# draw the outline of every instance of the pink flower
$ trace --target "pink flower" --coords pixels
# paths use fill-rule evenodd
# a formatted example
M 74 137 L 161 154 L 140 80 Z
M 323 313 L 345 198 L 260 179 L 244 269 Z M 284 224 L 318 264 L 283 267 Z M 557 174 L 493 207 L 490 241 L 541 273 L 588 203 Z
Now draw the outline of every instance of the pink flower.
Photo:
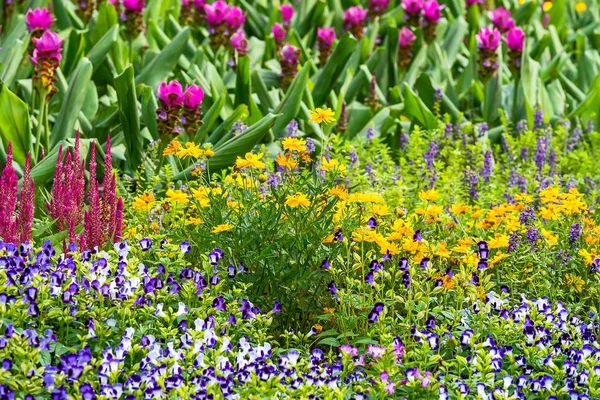
M 283 42 L 287 34 L 287 33 L 284 27 L 279 23 L 275 23 L 272 28 L 272 32 L 276 42 L 279 43 Z
M 33 43 L 35 44 L 35 48 L 31 60 L 34 65 L 37 65 L 39 61 L 51 60 L 57 63 L 61 61 L 62 55 L 61 55 L 63 40 L 54 32 L 47 30 L 42 35 L 40 38 L 32 38 Z
M 236 50 L 241 54 L 246 54 L 247 50 L 247 47 L 248 43 L 243 30 L 239 29 L 236 33 L 231 36 L 230 40 L 232 47 Z
M 439 4 L 436 0 L 427 0 L 423 5 L 423 17 L 430 23 L 434 23 L 434 24 L 438 23 L 441 17 L 441 11 L 444 7 Z
M 183 96 L 183 103 L 186 108 L 192 109 L 196 109 L 200 105 L 202 101 L 204 96 L 204 92 L 200 86 L 194 85 L 187 85 Z
M 511 11 L 507 10 L 502 7 L 499 7 L 494 10 L 489 12 L 488 16 L 495 27 L 502 32 L 506 32 L 514 27 L 515 27 L 515 23 L 511 16 Z
M 206 0 L 195 0 L 194 3 L 195 7 L 198 9 L 203 10 L 206 3 Z
M 51 24 L 53 23 L 53 19 L 51 13 L 45 8 L 39 8 L 33 9 L 29 8 L 26 15 L 26 22 L 28 29 L 30 32 L 36 29 L 46 30 L 50 28 Z
M 178 81 L 175 80 L 168 83 L 165 82 L 161 83 L 158 89 L 158 98 L 168 107 L 179 107 L 183 104 L 184 100 L 183 89 L 181 85 Z
M 400 47 L 405 49 L 408 48 L 412 48 L 414 42 L 416 38 L 414 34 L 410 29 L 406 27 L 402 27 L 399 31 L 399 35 L 398 39 Z
M 394 394 L 396 385 L 393 381 L 389 381 L 389 374 L 385 371 L 384 371 L 380 373 L 380 376 L 381 382 L 385 384 L 385 391 L 389 394 Z
M 228 15 L 230 8 L 226 2 L 222 0 L 218 0 L 211 4 L 204 5 L 204 10 L 206 14 L 206 22 L 210 25 L 219 25 L 223 23 L 226 19 Z
M 317 39 L 320 44 L 323 44 L 329 47 L 330 47 L 335 40 L 336 38 L 336 33 L 335 28 L 331 27 L 327 28 L 318 28 L 317 33 Z
M 230 8 L 226 18 L 228 27 L 233 30 L 237 30 L 239 28 L 244 25 L 246 15 L 239 7 L 235 6 Z
M 344 25 L 348 30 L 354 27 L 360 27 L 364 26 L 366 15 L 367 17 L 367 11 L 362 8 L 363 7 L 358 6 L 354 6 L 347 9 L 344 13 Z
M 467 6 L 472 6 L 476 4 L 483 4 L 484 0 L 466 0 Z
M 356 357 L 358 354 L 358 349 L 354 347 L 349 344 L 345 344 L 337 348 L 340 350 L 339 351 L 352 357 Z
M 505 40 L 510 50 L 516 52 L 522 52 L 524 44 L 525 38 L 525 34 L 522 29 L 518 28 L 512 28 L 507 32 Z
M 145 6 L 145 1 L 143 0 L 123 0 L 123 6 L 126 10 L 138 13 L 142 12 Z
M 300 56 L 300 50 L 296 47 L 292 45 L 288 44 L 285 44 L 281 50 L 280 52 L 281 60 L 290 65 L 293 65 L 298 63 Z
M 421 381 L 422 387 L 426 388 L 427 387 L 431 384 L 431 373 L 428 371 L 426 371 Z
M 383 356 L 387 350 L 387 348 L 385 347 L 381 347 L 369 344 L 366 353 L 371 355 L 373 358 L 377 359 Z
M 374 13 L 378 15 L 380 15 L 384 13 L 387 9 L 389 5 L 389 0 L 369 0 L 369 9 Z
M 289 24 L 294 14 L 294 9 L 292 5 L 288 4 L 285 4 L 280 6 L 280 13 L 281 11 L 283 21 L 285 24 Z
M 478 48 L 487 51 L 492 52 L 496 51 L 500 43 L 501 36 L 500 32 L 496 28 L 492 29 L 485 27 L 476 34 L 477 44 Z
M 402 0 L 402 7 L 406 15 L 410 17 L 419 16 L 422 10 L 423 6 L 423 0 Z

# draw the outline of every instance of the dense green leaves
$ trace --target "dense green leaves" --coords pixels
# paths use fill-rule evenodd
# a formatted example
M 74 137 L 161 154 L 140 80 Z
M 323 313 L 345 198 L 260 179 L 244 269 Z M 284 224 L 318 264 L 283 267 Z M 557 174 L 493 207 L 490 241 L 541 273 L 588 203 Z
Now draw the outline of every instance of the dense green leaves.
M 9 140 L 12 144 L 14 160 L 20 165 L 24 165 L 26 154 L 30 151 L 31 145 L 31 138 L 29 112 L 26 103 L 21 100 L 4 85 L 0 83 L 0 134 L 5 155 Z

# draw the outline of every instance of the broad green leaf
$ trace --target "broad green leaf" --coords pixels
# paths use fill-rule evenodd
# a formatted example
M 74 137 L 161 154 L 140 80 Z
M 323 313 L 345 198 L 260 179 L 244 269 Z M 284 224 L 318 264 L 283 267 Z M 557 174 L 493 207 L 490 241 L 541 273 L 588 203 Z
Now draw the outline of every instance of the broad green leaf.
M 163 48 L 160 52 L 149 64 L 145 66 L 136 78 L 135 82 L 138 84 L 143 83 L 154 88 L 167 77 L 177 63 L 181 54 L 182 54 L 190 35 L 189 27 L 186 27 L 172 39 L 170 43 Z
M 239 57 L 238 60 L 236 73 L 235 98 L 234 107 L 244 104 L 248 105 L 250 101 L 251 91 L 250 59 L 247 55 L 243 57 Z
M 26 156 L 30 150 L 31 142 L 30 119 L 27 104 L 7 88 L 4 84 L 0 83 L 0 134 L 3 147 L 6 151 L 9 140 L 12 144 L 14 159 L 18 164 L 24 165 Z
M 87 87 L 92 75 L 93 67 L 90 61 L 84 57 L 80 61 L 77 67 L 68 79 L 68 91 L 63 95 L 61 107 L 59 112 L 55 119 L 55 121 L 51 136 L 51 142 L 53 147 L 60 141 L 65 138 L 74 136 L 74 127 L 83 105 Z
M 432 129 L 437 128 L 438 122 L 433 113 L 428 109 L 419 96 L 415 94 L 411 88 L 405 83 L 403 87 L 404 101 L 404 112 L 411 120 L 416 119 L 420 125 L 428 129 Z
M 275 113 L 280 114 L 273 127 L 273 132 L 276 134 L 285 128 L 290 121 L 295 118 L 298 113 L 302 99 L 302 93 L 306 90 L 309 72 L 311 68 L 311 63 L 308 61 L 298 73 L 287 90 L 286 94 L 282 101 L 278 106 Z
M 205 115 L 202 119 L 203 123 L 195 137 L 194 140 L 195 143 L 202 143 L 214 126 L 225 103 L 227 96 L 227 92 L 225 89 L 218 98 L 213 104 Z
M 354 50 L 357 44 L 357 42 L 355 38 L 349 34 L 347 34 L 342 37 L 325 66 L 320 72 L 314 88 L 312 92 L 312 96 L 315 104 L 318 107 L 324 104 L 331 91 L 335 85 L 337 79 L 342 73 L 350 56 Z
M 130 170 L 134 171 L 141 162 L 143 150 L 143 141 L 140 132 L 140 124 L 138 110 L 136 90 L 134 79 L 134 71 L 131 65 L 125 71 L 114 79 L 114 85 L 117 92 L 120 115 L 120 119 L 126 145 L 126 156 L 128 165 Z
M 103 62 L 108 55 L 112 47 L 116 41 L 118 36 L 118 25 L 115 25 L 110 28 L 102 38 L 96 43 L 92 49 L 88 52 L 87 57 L 94 66 L 94 71 Z
M 140 91 L 141 96 L 142 114 L 141 116 L 144 124 L 148 129 L 153 140 L 158 140 L 159 136 L 157 128 L 157 117 L 156 112 L 158 105 L 154 94 L 152 88 L 147 86 L 143 85 Z

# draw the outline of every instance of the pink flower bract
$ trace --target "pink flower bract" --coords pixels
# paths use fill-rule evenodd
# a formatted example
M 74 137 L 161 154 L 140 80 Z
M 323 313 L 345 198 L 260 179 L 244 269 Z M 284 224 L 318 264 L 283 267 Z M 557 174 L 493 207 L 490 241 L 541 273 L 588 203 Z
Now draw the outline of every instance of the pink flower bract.
M 29 31 L 32 31 L 36 29 L 40 29 L 45 30 L 49 29 L 53 22 L 52 14 L 45 8 L 39 8 L 33 9 L 29 8 L 26 15 L 26 23 Z
M 188 108 L 195 109 L 200 105 L 202 101 L 204 96 L 204 92 L 200 86 L 194 85 L 193 84 L 187 86 L 183 94 L 184 100 L 184 106 Z
M 166 106 L 171 107 L 180 107 L 184 101 L 183 90 L 181 84 L 175 80 L 168 83 L 164 82 L 159 86 L 158 91 L 158 97 Z

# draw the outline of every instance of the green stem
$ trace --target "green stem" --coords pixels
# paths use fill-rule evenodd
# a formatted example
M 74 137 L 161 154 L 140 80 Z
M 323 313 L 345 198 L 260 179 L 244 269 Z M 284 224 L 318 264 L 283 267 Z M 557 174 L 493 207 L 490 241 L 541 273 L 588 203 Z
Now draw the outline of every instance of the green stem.
M 514 85 L 513 98 L 512 112 L 512 116 L 513 124 L 517 124 L 517 115 L 516 117 L 517 110 L 518 94 L 519 88 L 520 76 L 521 75 L 517 74 Z
M 44 127 L 44 123 L 45 115 L 47 111 L 47 105 L 45 100 L 46 94 L 44 90 L 39 90 L 40 98 L 40 102 L 36 135 L 35 152 L 34 151 L 36 161 L 40 161 L 40 151 L 41 139 L 42 131 Z

